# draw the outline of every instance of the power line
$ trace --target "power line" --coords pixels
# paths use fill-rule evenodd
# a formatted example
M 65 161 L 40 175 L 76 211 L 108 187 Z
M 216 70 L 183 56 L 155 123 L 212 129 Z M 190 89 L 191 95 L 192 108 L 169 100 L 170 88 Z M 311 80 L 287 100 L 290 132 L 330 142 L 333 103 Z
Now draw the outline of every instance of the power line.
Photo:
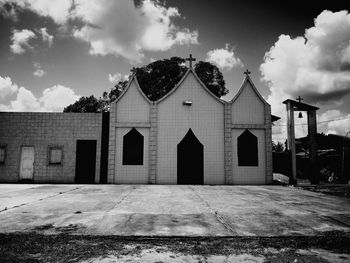
M 336 118 L 338 119 L 333 119 L 322 121 L 317 122 L 317 124 L 325 123 L 327 122 L 338 121 L 348 119 L 350 119 L 350 116 L 346 116 L 348 117 Z M 303 124 L 295 124 L 295 126 L 304 126 L 309 124 L 305 123 Z M 287 124 L 283 124 L 279 125 L 273 125 L 273 127 L 276 126 L 274 127 L 279 126 L 287 126 Z

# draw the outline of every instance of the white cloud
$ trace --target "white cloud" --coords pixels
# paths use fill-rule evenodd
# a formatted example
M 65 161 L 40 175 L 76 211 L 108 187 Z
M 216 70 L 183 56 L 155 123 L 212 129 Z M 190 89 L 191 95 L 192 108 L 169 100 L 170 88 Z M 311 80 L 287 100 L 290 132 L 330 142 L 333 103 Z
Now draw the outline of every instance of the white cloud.
M 66 23 L 70 16 L 70 10 L 72 6 L 73 2 L 72 0 L 0 0 L 4 3 L 14 3 L 18 6 L 22 8 L 26 8 L 38 14 L 39 15 L 48 17 L 52 18 L 55 23 L 60 24 Z
M 336 134 L 346 136 L 347 132 L 350 132 L 350 115 L 340 111 L 332 109 L 325 112 L 321 114 L 317 114 L 317 133 Z M 295 112 L 294 120 L 295 122 L 295 137 L 299 138 L 307 136 L 308 132 L 307 119 L 307 114 L 303 111 L 303 119 L 298 118 L 299 112 Z M 286 125 L 286 120 L 285 118 L 286 112 L 279 116 L 282 117 L 282 120 L 277 122 L 275 126 L 272 127 L 274 141 L 280 141 L 284 142 L 286 139 L 287 128 Z
M 109 82 L 113 83 L 114 84 L 118 83 L 122 78 L 122 77 L 121 73 L 117 72 L 118 73 L 111 75 L 113 74 L 109 74 L 108 77 Z
M 278 40 L 265 55 L 264 61 L 260 67 L 262 75 L 262 80 L 267 82 L 271 92 L 267 100 L 272 106 L 273 113 L 284 117 L 282 121 L 285 121 L 285 106 L 281 103 L 286 99 L 293 99 L 300 95 L 304 98 L 306 103 L 317 104 L 340 105 L 342 97 L 350 92 L 350 76 L 349 72 L 350 66 L 350 14 L 346 11 L 335 12 L 327 11 L 323 11 L 315 20 L 315 25 L 305 30 L 305 35 L 293 38 L 287 35 L 281 35 Z M 275 128 L 275 134 L 286 134 L 281 129 Z
M 29 45 L 29 41 L 34 38 L 36 38 L 35 33 L 32 31 L 27 29 L 19 30 L 14 29 L 12 32 L 12 34 L 11 38 L 12 44 L 10 45 L 10 49 L 13 53 L 17 54 L 21 54 L 25 53 L 26 49 L 30 49 L 33 48 Z
M 38 77 L 42 77 L 46 74 L 46 70 L 45 72 L 41 67 L 40 63 L 36 62 L 33 62 L 33 65 L 36 70 L 33 73 L 34 76 Z
M 33 73 L 34 76 L 39 77 L 43 77 L 46 73 L 43 69 L 39 68 L 40 69 L 36 69 Z
M 55 85 L 54 87 L 48 88 L 43 91 L 43 95 L 38 99 L 43 109 L 47 111 L 62 111 L 64 107 L 68 106 L 70 104 L 74 103 L 80 96 L 76 95 L 74 91 L 70 88 L 60 85 Z
M 42 111 L 40 105 L 40 104 L 37 99 L 32 92 L 23 87 L 20 87 L 18 91 L 16 99 L 10 102 L 10 106 L 6 110 L 13 111 Z
M 108 0 L 75 0 L 74 2 L 70 0 L 55 1 L 41 0 L 5 0 L 5 2 L 14 2 L 23 8 L 28 8 L 39 15 L 51 17 L 58 25 L 65 26 L 69 20 L 78 19 L 83 22 L 83 26 L 75 27 L 72 32 L 73 36 L 82 40 L 90 45 L 90 55 L 106 55 L 111 54 L 117 56 L 121 56 L 132 61 L 140 61 L 144 56 L 144 51 L 165 51 L 176 45 L 198 44 L 198 32 L 176 26 L 173 19 L 181 17 L 177 8 L 171 7 L 167 8 L 158 1 L 146 0 L 142 1 L 138 6 L 133 5 L 133 1 L 119 0 L 112 1 Z
M 1 96 L 4 94 L 2 90 L 9 90 L 8 86 L 11 86 L 10 91 L 11 92 L 7 91 L 8 94 L 15 94 L 16 96 L 15 100 L 10 101 L 5 104 L 0 104 L 0 110 L 5 111 L 63 111 L 63 108 L 75 102 L 80 96 L 76 94 L 73 89 L 60 85 L 56 85 L 52 87 L 45 89 L 40 97 L 36 97 L 32 92 L 24 87 L 19 87 L 14 83 L 12 83 L 11 79 L 7 77 L 3 78 L 0 75 L 0 86 Z M 7 88 L 3 89 L 3 82 Z
M 53 43 L 53 40 L 54 36 L 49 34 L 50 33 L 48 33 L 46 28 L 40 28 L 40 32 L 42 37 L 43 42 L 46 42 L 49 46 L 50 48 Z
M 306 30 L 304 37 L 298 37 L 293 39 L 287 35 L 281 35 L 276 43 L 265 55 L 264 62 L 261 66 L 262 79 L 269 83 L 269 86 L 272 93 L 271 98 L 275 96 L 279 98 L 283 97 L 287 98 L 301 95 L 310 102 L 316 102 L 335 101 L 350 92 L 350 75 L 347 73 L 350 68 L 350 56 L 347 55 L 350 48 L 350 14 L 346 11 L 335 12 L 327 11 L 323 11 L 315 20 L 315 26 Z
M 345 136 L 349 131 L 350 133 L 350 114 L 346 114 L 338 110 L 329 110 L 318 116 L 318 120 L 320 123 L 318 129 L 319 127 L 320 132 L 323 132 L 329 134 L 336 134 Z
M 350 133 L 350 114 L 346 115 L 347 118 L 345 119 L 333 121 L 328 123 L 328 128 L 327 133 L 330 134 L 332 134 L 331 133 L 340 135 L 347 136 L 348 133 Z
M 17 92 L 18 88 L 18 86 L 14 83 L 12 83 L 12 81 L 10 77 L 4 77 L 4 78 L 0 76 L 0 98 L 2 98 L 2 99 L 9 95 L 11 95 Z
M 230 48 L 229 44 L 226 44 L 224 48 L 217 49 L 211 50 L 207 53 L 206 60 L 207 61 L 215 64 L 221 69 L 225 69 L 230 70 L 234 67 L 238 66 L 243 67 L 243 64 L 239 58 L 235 56 L 234 52 L 232 48 Z
M 140 42 L 139 44 L 143 49 L 153 51 L 162 51 L 167 50 L 176 44 L 182 45 L 187 44 L 198 44 L 198 32 L 196 31 L 191 32 L 189 29 L 185 28 L 181 30 L 173 24 L 171 20 L 176 17 L 180 17 L 180 14 L 177 8 L 170 7 L 166 8 L 158 4 L 149 0 L 145 0 L 141 6 L 139 10 L 133 9 L 137 16 L 141 18 L 146 27 L 142 29 L 141 35 L 141 39 L 137 40 Z M 144 17 L 141 15 L 144 14 Z
M 120 81 L 123 81 L 128 80 L 130 75 L 126 74 L 123 77 L 121 73 L 118 72 L 114 74 L 109 74 L 108 77 L 109 82 L 113 83 L 111 84 L 116 84 Z
M 131 1 L 104 1 L 94 1 L 90 2 L 84 1 L 77 1 L 77 6 L 75 10 L 75 15 L 83 19 L 87 24 L 83 27 L 74 31 L 74 36 L 83 40 L 90 44 L 90 54 L 95 55 L 103 55 L 112 54 L 116 56 L 122 56 L 130 60 L 139 62 L 144 56 L 143 51 L 164 51 L 170 49 L 173 45 L 198 44 L 198 32 L 187 29 L 181 29 L 175 26 L 171 19 L 181 16 L 176 8 L 166 8 L 155 1 L 145 0 L 140 6 L 136 8 Z

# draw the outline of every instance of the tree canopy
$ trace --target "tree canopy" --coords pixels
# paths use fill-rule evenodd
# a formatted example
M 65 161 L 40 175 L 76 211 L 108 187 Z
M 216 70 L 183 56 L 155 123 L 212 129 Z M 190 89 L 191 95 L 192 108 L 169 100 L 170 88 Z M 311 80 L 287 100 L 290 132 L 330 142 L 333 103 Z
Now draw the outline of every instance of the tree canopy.
M 96 112 L 100 111 L 97 109 L 101 109 L 101 101 L 93 96 L 92 94 L 91 96 L 87 97 L 82 97 L 78 100 L 72 104 L 64 108 L 63 112 Z
M 141 88 L 145 95 L 152 101 L 157 101 L 173 89 L 185 74 L 188 69 L 185 59 L 178 57 L 171 57 L 173 58 L 155 61 L 147 65 L 131 69 L 131 74 L 135 74 Z M 127 81 L 119 81 L 109 93 L 105 92 L 101 95 L 103 96 L 98 99 L 92 95 L 89 97 L 83 97 L 74 103 L 64 108 L 64 112 L 93 112 L 108 111 L 110 103 L 118 98 L 129 82 Z M 213 94 L 218 97 L 226 95 L 228 91 L 225 87 L 225 83 L 223 76 L 218 67 L 208 62 L 199 61 L 194 67 L 194 70 L 200 79 Z
M 272 151 L 277 152 L 283 152 L 285 150 L 285 146 L 284 143 L 283 143 L 279 141 L 277 143 L 273 142 L 272 143 Z
M 135 74 L 140 86 L 142 90 L 150 100 L 155 101 L 159 99 L 169 92 L 181 79 L 187 70 L 184 59 L 177 57 L 173 57 L 170 59 L 165 59 L 156 61 L 142 67 L 132 69 L 131 72 Z
M 194 68 L 195 72 L 208 89 L 216 96 L 220 98 L 220 97 L 225 95 L 229 92 L 228 91 L 225 87 L 225 82 L 222 74 L 218 67 L 208 62 L 199 61 L 195 66 Z

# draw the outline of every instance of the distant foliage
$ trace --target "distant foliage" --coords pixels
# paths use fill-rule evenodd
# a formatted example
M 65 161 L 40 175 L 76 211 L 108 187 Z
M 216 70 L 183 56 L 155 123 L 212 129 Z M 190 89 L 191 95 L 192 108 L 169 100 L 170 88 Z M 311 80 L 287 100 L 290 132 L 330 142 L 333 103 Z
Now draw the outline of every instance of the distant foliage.
M 82 97 L 78 100 L 72 104 L 64 108 L 63 112 L 100 112 L 101 110 L 101 101 L 92 95 L 88 97 Z
M 229 92 L 228 91 L 225 87 L 225 82 L 222 74 L 218 67 L 208 62 L 199 61 L 195 66 L 194 69 L 196 73 L 201 80 L 212 93 L 216 96 L 220 98 L 220 97 L 225 95 Z
M 106 100 L 113 101 L 117 99 L 126 87 L 128 83 L 128 80 L 124 80 L 126 81 L 119 81 L 110 92 L 110 93 L 105 92 Z
M 171 57 L 173 58 L 155 61 L 145 66 L 131 69 L 131 74 L 135 74 L 141 88 L 145 95 L 152 101 L 157 101 L 173 89 L 177 85 L 188 69 L 185 59 L 178 57 Z M 124 81 L 119 81 L 110 92 L 104 92 L 100 98 L 97 98 L 92 95 L 89 97 L 82 97 L 74 103 L 64 108 L 64 112 L 94 112 L 109 111 L 110 104 L 119 97 L 128 84 L 128 80 Z M 194 70 L 200 79 L 213 94 L 218 97 L 226 95 L 228 91 L 225 87 L 225 82 L 222 74 L 216 66 L 208 62 L 199 61 L 194 67 Z
M 184 59 L 177 57 L 171 57 L 173 58 L 160 60 L 151 63 L 145 66 L 138 68 L 134 68 L 130 71 L 136 74 L 136 77 L 139 83 L 142 90 L 150 100 L 155 101 L 159 99 L 172 90 L 181 79 L 187 70 Z
M 274 143 L 276 142 L 272 142 L 272 150 L 275 152 L 283 152 L 285 149 L 284 143 L 280 142 Z

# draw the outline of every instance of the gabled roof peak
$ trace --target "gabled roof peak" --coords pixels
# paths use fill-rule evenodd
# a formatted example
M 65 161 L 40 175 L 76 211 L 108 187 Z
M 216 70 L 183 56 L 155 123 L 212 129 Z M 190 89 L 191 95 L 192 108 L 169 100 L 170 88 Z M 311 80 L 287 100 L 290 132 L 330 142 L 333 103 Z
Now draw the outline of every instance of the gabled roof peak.
M 140 87 L 135 73 L 133 73 L 129 80 L 129 81 L 126 87 L 122 92 L 118 98 L 114 101 L 116 103 L 121 99 L 128 90 L 132 83 L 135 82 L 136 88 L 143 98 L 150 104 L 152 104 L 152 102 L 144 93 Z
M 209 93 L 212 97 L 224 105 L 225 101 L 215 96 L 205 85 L 200 79 L 192 67 L 190 67 L 181 79 L 171 91 L 155 102 L 156 103 L 158 104 L 159 103 L 166 99 L 168 97 L 172 95 L 181 85 L 188 76 L 191 72 L 195 78 L 199 83 L 202 88 Z
M 238 92 L 237 93 L 230 102 L 230 103 L 234 103 L 234 102 L 240 95 L 243 91 L 246 86 L 247 82 L 248 84 L 248 81 L 253 90 L 257 95 L 258 97 L 264 104 L 269 105 L 265 99 L 264 99 L 255 86 L 252 80 L 249 75 L 252 73 L 247 70 L 247 71 L 243 73 L 246 75 L 244 79 Z

